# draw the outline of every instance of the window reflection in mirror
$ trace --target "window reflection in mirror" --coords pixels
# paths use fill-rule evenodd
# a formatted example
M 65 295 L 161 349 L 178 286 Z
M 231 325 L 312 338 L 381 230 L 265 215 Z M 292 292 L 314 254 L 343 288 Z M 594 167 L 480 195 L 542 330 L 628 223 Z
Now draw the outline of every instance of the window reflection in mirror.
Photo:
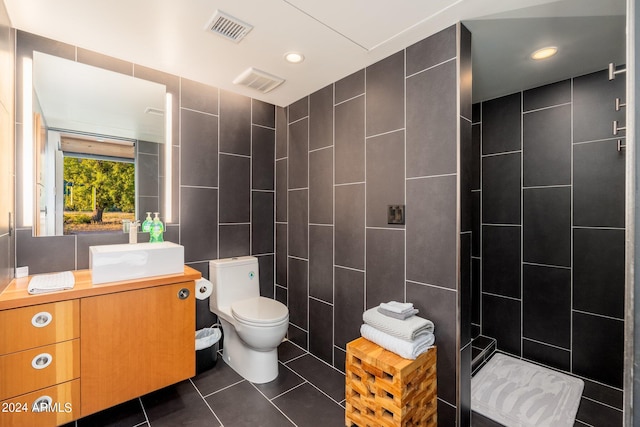
M 33 88 L 35 175 L 34 235 L 58 235 L 122 230 L 122 219 L 144 219 L 146 211 L 160 211 L 162 188 L 161 157 L 164 150 L 157 145 L 165 142 L 164 131 L 165 86 L 151 82 L 34 51 L 33 64 Z

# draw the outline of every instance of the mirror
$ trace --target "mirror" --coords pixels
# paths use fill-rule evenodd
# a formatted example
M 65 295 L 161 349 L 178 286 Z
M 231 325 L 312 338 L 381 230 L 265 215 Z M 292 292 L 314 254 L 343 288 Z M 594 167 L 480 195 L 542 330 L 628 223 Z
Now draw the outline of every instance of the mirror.
M 33 115 L 34 185 L 33 228 L 35 236 L 45 236 L 122 230 L 122 219 L 144 219 L 146 211 L 160 212 L 163 184 L 163 164 L 165 136 L 165 119 L 166 89 L 164 85 L 34 51 L 32 78 L 33 93 L 32 104 Z

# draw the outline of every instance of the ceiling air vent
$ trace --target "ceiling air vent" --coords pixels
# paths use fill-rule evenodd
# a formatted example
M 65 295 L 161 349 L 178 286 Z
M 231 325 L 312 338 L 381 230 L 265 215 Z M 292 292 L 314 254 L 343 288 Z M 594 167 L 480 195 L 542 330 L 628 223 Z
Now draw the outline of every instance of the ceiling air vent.
M 283 83 L 285 80 L 260 70 L 250 67 L 233 80 L 234 84 L 245 86 L 263 93 L 267 93 L 274 89 Z
M 217 9 L 213 16 L 205 28 L 205 29 L 237 43 L 242 40 L 252 29 L 254 27 Z

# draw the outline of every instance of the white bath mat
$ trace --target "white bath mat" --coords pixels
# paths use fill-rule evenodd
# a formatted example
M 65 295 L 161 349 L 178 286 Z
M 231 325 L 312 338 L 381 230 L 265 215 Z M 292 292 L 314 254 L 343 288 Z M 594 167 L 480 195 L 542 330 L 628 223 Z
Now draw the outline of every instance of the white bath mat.
M 495 354 L 487 364 L 471 379 L 471 401 L 473 410 L 508 427 L 573 427 L 584 385 L 582 380 L 559 372 L 501 354 Z

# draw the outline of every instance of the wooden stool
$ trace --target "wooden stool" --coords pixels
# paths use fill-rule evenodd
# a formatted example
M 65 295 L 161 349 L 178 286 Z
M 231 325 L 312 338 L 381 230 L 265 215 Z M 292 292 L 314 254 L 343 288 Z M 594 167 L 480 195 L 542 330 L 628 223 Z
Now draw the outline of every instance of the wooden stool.
M 422 354 L 415 360 L 405 359 L 361 337 L 347 344 L 346 363 L 346 409 L 345 418 L 346 426 L 369 427 L 382 427 L 437 426 L 437 391 L 436 368 L 436 351 L 435 347 Z

